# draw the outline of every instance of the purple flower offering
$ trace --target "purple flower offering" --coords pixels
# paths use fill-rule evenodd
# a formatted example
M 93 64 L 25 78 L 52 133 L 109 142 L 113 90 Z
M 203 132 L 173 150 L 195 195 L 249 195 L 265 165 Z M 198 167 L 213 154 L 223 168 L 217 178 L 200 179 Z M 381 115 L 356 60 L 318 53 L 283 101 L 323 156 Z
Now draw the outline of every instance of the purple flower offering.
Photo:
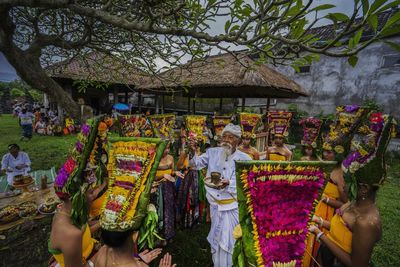
M 90 131 L 90 127 L 89 125 L 85 123 L 82 127 L 81 130 L 81 131 L 84 136 L 88 136 Z
M 76 150 L 81 153 L 82 153 L 83 149 L 83 144 L 79 141 L 77 141 L 75 145 Z
M 62 167 L 59 171 L 55 179 L 55 182 L 56 186 L 60 188 L 64 187 L 64 186 L 68 179 L 68 172 Z
M 358 110 L 359 108 L 359 106 L 354 104 L 353 105 L 349 105 L 345 106 L 344 110 L 349 113 L 352 113 Z

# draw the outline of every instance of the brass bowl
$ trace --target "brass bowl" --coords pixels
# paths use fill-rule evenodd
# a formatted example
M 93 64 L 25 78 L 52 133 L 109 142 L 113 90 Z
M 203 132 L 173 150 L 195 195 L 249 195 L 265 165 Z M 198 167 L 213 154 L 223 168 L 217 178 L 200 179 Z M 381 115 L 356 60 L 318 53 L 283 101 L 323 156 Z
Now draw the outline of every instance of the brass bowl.
M 211 182 L 216 185 L 219 185 L 221 182 L 221 173 L 217 172 L 211 172 Z

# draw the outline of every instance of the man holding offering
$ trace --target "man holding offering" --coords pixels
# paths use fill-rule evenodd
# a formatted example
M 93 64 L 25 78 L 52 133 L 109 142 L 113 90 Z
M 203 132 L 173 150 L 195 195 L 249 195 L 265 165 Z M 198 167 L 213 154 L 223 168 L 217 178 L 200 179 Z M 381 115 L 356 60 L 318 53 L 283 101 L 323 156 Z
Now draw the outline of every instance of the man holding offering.
M 235 161 L 252 160 L 249 156 L 237 149 L 240 142 L 241 134 L 241 129 L 238 125 L 228 124 L 222 132 L 222 138 L 220 147 L 211 148 L 201 155 L 196 155 L 196 143 L 190 143 L 190 165 L 198 169 L 208 168 L 206 177 L 215 176 L 219 174 L 221 179 L 218 185 L 213 186 L 205 180 L 207 194 L 207 198 L 210 204 L 211 222 L 211 228 L 207 239 L 211 246 L 212 257 L 215 267 L 232 267 L 232 257 L 235 241 L 232 234 L 235 227 L 239 222 L 238 217 L 238 207 L 236 185 L 236 180 Z

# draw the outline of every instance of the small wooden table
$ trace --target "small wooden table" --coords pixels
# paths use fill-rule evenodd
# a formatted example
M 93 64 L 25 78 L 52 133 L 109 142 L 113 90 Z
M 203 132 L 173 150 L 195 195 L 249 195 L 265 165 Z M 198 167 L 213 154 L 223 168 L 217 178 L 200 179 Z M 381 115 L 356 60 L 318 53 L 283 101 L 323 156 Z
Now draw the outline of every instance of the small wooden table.
M 34 217 L 27 219 L 22 219 L 6 224 L 0 224 L 0 266 L 46 266 L 46 263 L 50 257 L 50 255 L 47 250 L 47 241 L 50 235 L 52 219 L 52 215 L 45 215 L 39 214 Z M 38 206 L 45 202 L 46 198 L 51 197 L 56 197 L 53 187 L 49 184 L 49 188 L 12 197 L 0 199 L 0 209 L 8 205 L 18 205 L 27 201 L 34 201 Z

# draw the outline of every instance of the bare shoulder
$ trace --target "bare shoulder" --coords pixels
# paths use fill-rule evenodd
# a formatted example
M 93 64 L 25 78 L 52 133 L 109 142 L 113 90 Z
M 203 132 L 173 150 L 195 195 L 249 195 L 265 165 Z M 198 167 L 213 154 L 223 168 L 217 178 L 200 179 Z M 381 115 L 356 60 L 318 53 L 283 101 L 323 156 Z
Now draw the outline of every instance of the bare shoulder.
M 167 160 L 173 162 L 174 160 L 173 156 L 168 154 L 167 156 Z
M 377 239 L 381 239 L 380 238 L 382 231 L 382 222 L 378 211 L 373 211 L 366 214 L 359 215 L 354 223 L 353 229 L 356 230 L 361 233 L 371 233 L 375 234 Z
M 64 245 L 64 244 L 71 243 L 80 242 L 82 238 L 82 230 L 61 219 L 62 218 L 54 218 L 53 225 L 53 236 L 55 240 L 56 241 L 60 240 L 62 242 L 54 242 L 60 247 Z

